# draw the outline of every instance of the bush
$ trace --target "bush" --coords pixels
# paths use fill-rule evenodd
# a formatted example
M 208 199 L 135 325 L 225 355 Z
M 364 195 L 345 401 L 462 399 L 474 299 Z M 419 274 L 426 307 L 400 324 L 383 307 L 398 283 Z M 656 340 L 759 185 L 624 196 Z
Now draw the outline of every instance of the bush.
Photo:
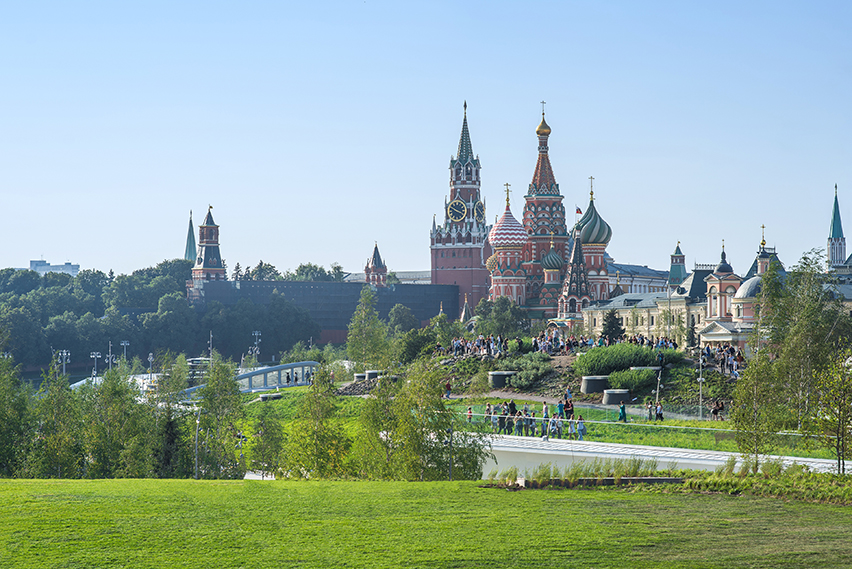
M 656 373 L 652 370 L 629 370 L 615 371 L 609 375 L 609 384 L 611 388 L 618 389 L 626 389 L 635 392 L 648 387 L 654 384 L 656 380 Z
M 501 367 L 507 371 L 518 371 L 515 375 L 508 378 L 508 381 L 511 386 L 519 389 L 526 389 L 553 371 L 553 368 L 550 363 L 550 356 L 539 352 L 535 352 L 518 358 L 507 360 Z
M 651 366 L 656 365 L 656 353 L 652 350 L 629 343 L 622 343 L 611 346 L 593 348 L 577 359 L 574 365 L 574 369 L 577 375 L 581 376 L 594 375 L 608 375 L 615 371 L 625 370 L 634 366 Z

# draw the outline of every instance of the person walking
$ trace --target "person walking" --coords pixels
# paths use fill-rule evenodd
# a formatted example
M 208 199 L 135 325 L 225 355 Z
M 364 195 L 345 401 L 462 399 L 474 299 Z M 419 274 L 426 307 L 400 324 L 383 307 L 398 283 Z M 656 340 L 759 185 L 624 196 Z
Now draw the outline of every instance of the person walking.
M 577 432 L 579 441 L 583 441 L 586 433 L 586 426 L 582 415 L 579 415 L 577 422 Z
M 620 422 L 627 422 L 626 413 L 626 409 L 624 401 L 620 401 L 618 420 Z

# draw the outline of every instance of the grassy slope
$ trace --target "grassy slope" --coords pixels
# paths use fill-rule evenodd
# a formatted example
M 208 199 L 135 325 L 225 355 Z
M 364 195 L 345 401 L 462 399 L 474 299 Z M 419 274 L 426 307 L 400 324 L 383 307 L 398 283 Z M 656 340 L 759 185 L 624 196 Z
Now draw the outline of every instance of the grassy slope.
M 569 567 L 852 567 L 852 520 L 848 508 L 747 497 L 596 490 L 551 490 L 515 492 L 478 488 L 476 483 L 303 482 L 106 480 L 102 481 L 0 481 L 0 567 L 191 567 L 224 569 L 234 567 Z

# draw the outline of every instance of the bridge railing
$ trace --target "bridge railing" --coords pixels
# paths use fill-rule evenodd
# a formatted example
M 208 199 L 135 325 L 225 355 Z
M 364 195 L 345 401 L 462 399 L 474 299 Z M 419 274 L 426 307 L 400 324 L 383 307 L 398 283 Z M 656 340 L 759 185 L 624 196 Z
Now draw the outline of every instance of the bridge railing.
M 235 378 L 242 392 L 251 392 L 310 384 L 311 380 L 320 364 L 314 361 L 304 361 L 257 369 L 240 374 Z
M 309 385 L 320 363 L 315 361 L 303 361 L 251 370 L 237 375 L 235 379 L 241 392 L 248 393 L 305 385 Z M 202 384 L 190 388 L 185 391 L 185 398 L 190 399 L 194 398 L 197 391 L 206 385 Z

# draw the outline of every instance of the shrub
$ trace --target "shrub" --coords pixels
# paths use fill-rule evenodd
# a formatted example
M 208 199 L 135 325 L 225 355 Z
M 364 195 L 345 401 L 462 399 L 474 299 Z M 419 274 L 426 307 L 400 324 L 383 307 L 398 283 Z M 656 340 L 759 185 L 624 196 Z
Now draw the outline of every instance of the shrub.
M 611 346 L 594 348 L 590 350 L 577 359 L 574 365 L 575 372 L 580 376 L 593 375 L 608 375 L 615 371 L 624 370 L 634 366 L 655 366 L 655 352 L 646 348 L 627 343 L 622 343 Z
M 509 383 L 512 387 L 520 389 L 526 389 L 553 371 L 549 355 L 537 352 L 506 361 L 501 367 L 508 371 L 515 371 L 519 372 L 507 379 Z
M 611 388 L 618 389 L 627 389 L 633 392 L 646 388 L 654 384 L 656 380 L 656 373 L 652 370 L 629 370 L 615 371 L 609 375 L 609 384 Z

